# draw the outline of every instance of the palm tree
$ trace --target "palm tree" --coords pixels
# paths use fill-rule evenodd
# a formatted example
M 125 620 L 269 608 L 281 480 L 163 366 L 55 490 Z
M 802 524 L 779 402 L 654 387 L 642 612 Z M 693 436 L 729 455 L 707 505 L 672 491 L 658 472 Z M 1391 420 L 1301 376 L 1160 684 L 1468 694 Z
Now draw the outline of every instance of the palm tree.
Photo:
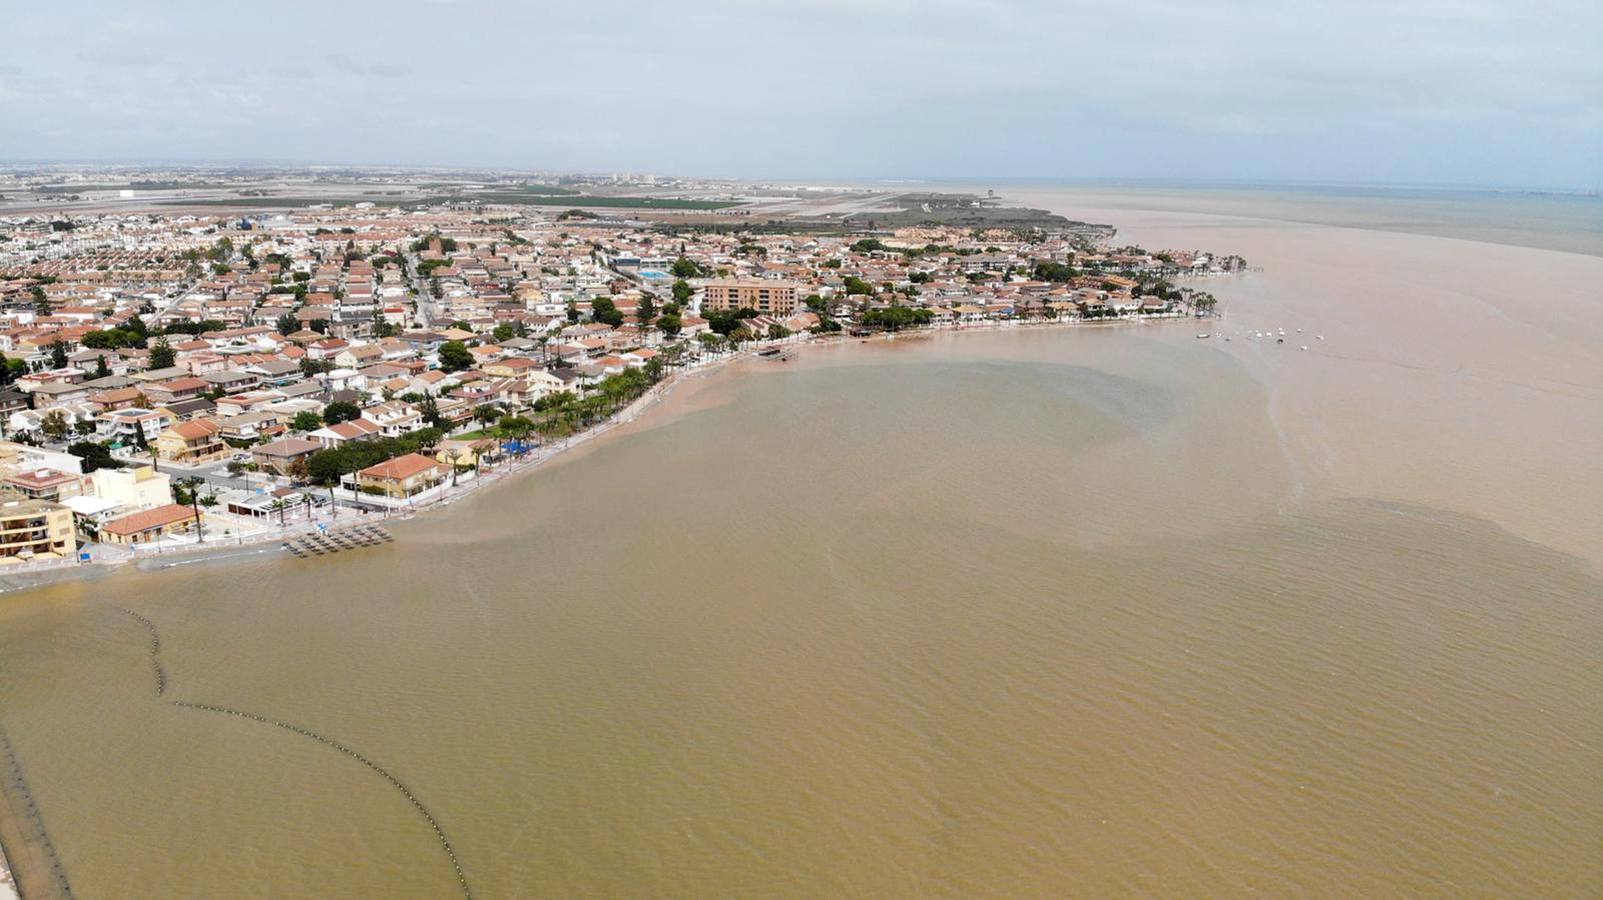
M 197 537 L 197 544 L 204 542 L 203 529 L 201 517 L 199 510 L 199 501 L 198 488 L 205 483 L 204 479 L 194 476 L 189 476 L 179 480 L 183 485 L 187 487 L 190 504 L 193 511 Z
M 453 447 L 445 451 L 451 465 L 452 481 L 452 487 L 457 486 L 458 480 L 458 462 L 462 454 L 462 449 Z
M 270 512 L 277 512 L 279 515 L 281 528 L 286 527 L 285 516 L 285 512 L 291 505 L 281 498 L 275 500 L 267 507 Z

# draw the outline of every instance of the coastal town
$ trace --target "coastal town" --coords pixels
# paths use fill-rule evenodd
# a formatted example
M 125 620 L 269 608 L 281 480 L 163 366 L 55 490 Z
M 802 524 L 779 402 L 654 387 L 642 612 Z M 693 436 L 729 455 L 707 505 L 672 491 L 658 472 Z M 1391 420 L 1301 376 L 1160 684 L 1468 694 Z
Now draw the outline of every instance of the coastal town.
M 923 330 L 1124 323 L 1214 316 L 1216 302 L 1197 279 L 1244 269 L 1245 260 L 1194 249 L 1147 249 L 1120 243 L 1111 227 L 1017 214 L 992 195 L 786 195 L 749 198 L 720 184 L 712 201 L 681 183 L 587 185 L 517 177 L 467 189 L 430 184 L 404 203 L 345 198 L 248 202 L 269 192 L 234 183 L 228 196 L 141 203 L 134 188 L 25 184 L 36 198 L 65 200 L 0 208 L 0 573 L 124 561 L 161 552 L 316 534 L 426 507 L 540 460 L 626 417 L 683 373 L 753 356 L 782 362 L 801 342 L 858 340 Z

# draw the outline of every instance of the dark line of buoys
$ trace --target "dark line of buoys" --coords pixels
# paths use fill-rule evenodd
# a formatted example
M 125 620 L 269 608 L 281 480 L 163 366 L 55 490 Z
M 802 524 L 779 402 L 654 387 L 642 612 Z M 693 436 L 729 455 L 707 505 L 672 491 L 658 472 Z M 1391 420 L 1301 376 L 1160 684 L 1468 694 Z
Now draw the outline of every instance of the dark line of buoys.
M 73 894 L 64 866 L 46 830 L 43 819 L 24 776 L 13 747 L 6 732 L 0 727 L 0 747 L 6 758 L 7 770 L 6 775 L 10 789 L 16 792 L 25 807 L 23 812 L 31 824 L 34 838 L 50 860 L 50 873 L 62 897 L 72 898 Z M 13 872 L 13 887 L 20 893 L 22 888 Z
M 239 717 L 291 731 L 319 742 L 343 753 L 361 763 L 385 779 L 410 802 L 430 826 L 452 865 L 464 895 L 471 900 L 472 895 L 463 869 L 452 845 L 434 816 L 406 785 L 384 768 L 353 749 L 315 732 L 287 722 L 271 719 L 251 713 L 210 705 L 180 701 L 171 701 L 177 706 Z
M 237 716 L 291 731 L 320 742 L 353 758 L 384 778 L 414 806 L 430 826 L 452 865 L 464 894 L 470 900 L 472 896 L 462 867 L 449 840 L 433 815 L 407 786 L 385 769 L 355 750 L 322 735 L 294 724 L 226 708 L 183 701 L 170 701 L 176 706 Z M 161 647 L 159 632 L 154 622 L 136 611 L 122 607 L 114 607 L 144 625 L 151 637 L 149 652 L 156 679 L 156 696 L 161 697 L 165 691 L 165 674 L 158 657 Z M 24 793 L 30 813 L 37 819 L 37 811 L 4 732 L 0 729 L 0 737 L 14 773 L 13 783 Z M 71 896 L 61 864 L 43 829 L 42 820 L 38 820 L 37 827 L 42 841 L 50 853 L 57 876 L 66 895 Z
M 161 643 L 159 633 L 153 621 L 139 613 L 125 607 L 115 607 L 145 626 L 151 637 L 149 654 L 155 677 L 156 689 L 156 695 L 159 697 L 165 694 L 165 673 L 158 656 L 161 649 Z

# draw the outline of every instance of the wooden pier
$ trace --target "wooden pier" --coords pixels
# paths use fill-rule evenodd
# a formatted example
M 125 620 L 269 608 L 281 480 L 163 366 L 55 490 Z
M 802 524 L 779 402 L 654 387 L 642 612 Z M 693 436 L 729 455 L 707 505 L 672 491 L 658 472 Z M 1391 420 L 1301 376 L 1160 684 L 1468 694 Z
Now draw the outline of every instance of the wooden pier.
M 374 546 L 393 541 L 393 536 L 385 529 L 376 525 L 362 525 L 300 536 L 284 542 L 282 547 L 301 559 L 327 555 L 345 550 Z

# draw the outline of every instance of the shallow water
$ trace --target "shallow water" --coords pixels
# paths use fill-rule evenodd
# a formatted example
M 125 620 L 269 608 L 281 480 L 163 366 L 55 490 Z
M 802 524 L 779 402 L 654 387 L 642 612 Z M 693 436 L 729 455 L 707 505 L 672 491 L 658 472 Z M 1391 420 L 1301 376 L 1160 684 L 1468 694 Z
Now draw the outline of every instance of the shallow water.
M 684 384 L 642 421 L 551 466 L 394 529 L 398 542 L 326 558 L 203 565 L 8 595 L 0 605 L 0 724 L 77 896 L 461 895 L 447 840 L 474 895 L 1368 895 L 1595 896 L 1603 892 L 1603 582 L 1597 453 L 1603 448 L 1595 258 L 1397 233 L 1126 208 L 1127 234 L 1155 245 L 1241 251 L 1265 271 L 1207 282 L 1227 309 L 1221 322 L 981 333 L 813 348 L 795 363 L 758 363 Z M 1307 352 L 1241 336 L 1268 327 L 1327 335 Z M 1081 194 L 1044 197 L 1063 212 L 1112 213 Z
M 3 719 L 79 895 L 448 895 L 458 886 L 429 825 L 391 783 L 343 752 L 265 723 L 173 704 L 192 701 L 282 720 L 350 747 L 395 775 L 437 817 L 476 895 L 1320 893 L 1595 893 L 1603 884 L 1594 845 L 1603 828 L 1600 583 L 1582 564 L 1470 518 L 1376 501 L 1301 503 L 1256 381 L 1225 353 L 1127 330 L 968 336 L 821 352 L 798 370 L 769 366 L 702 389 L 718 400 L 652 423 L 565 464 L 397 529 L 398 543 L 323 559 L 198 568 L 179 579 L 141 572 L 23 595 L 0 611 Z M 158 627 L 167 691 L 156 697 L 146 630 L 117 605 L 138 611 Z

